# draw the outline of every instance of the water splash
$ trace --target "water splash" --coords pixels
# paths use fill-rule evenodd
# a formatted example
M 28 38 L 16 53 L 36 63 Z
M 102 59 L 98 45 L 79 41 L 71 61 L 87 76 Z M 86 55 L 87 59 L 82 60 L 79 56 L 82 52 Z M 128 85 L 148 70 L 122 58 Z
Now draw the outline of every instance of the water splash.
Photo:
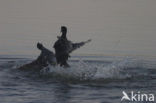
M 47 67 L 40 71 L 40 75 L 44 77 L 52 78 L 56 79 L 73 80 L 88 81 L 94 81 L 117 80 L 123 80 L 139 78 L 143 78 L 151 76 L 148 74 L 151 73 L 153 74 L 150 75 L 154 75 L 153 73 L 155 73 L 155 65 L 153 70 L 153 65 L 149 64 L 151 63 L 147 61 L 140 60 L 133 58 L 125 57 L 127 58 L 124 58 L 108 62 L 103 60 L 99 62 L 100 61 L 94 60 L 84 60 L 80 59 L 77 61 L 71 61 L 68 63 L 72 66 L 69 68 L 65 68 L 58 66 L 54 67 L 50 65 L 47 66 Z M 25 59 L 23 60 L 16 60 L 13 62 L 6 62 L 1 64 L 1 68 L 10 68 L 14 70 L 24 64 L 27 63 L 31 62 L 33 60 L 29 60 Z
M 137 66 L 138 64 L 132 60 L 126 58 L 120 61 L 115 61 L 107 65 L 102 63 L 100 64 L 84 62 L 84 61 L 80 59 L 78 63 L 72 63 L 70 68 L 64 68 L 57 66 L 58 67 L 53 67 L 49 65 L 48 67 L 44 68 L 41 72 L 41 74 L 46 75 L 51 75 L 64 78 L 78 79 L 83 81 L 84 80 L 93 80 L 110 79 L 124 79 L 131 78 L 132 74 L 126 70 L 129 68 L 132 68 Z

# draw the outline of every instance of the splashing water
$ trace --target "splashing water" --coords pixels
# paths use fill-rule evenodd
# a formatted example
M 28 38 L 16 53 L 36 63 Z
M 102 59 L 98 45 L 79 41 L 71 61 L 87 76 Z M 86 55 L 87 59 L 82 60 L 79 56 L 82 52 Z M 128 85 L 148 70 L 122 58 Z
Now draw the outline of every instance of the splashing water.
M 30 102 L 37 103 L 40 101 L 42 102 L 51 103 L 51 101 L 57 102 L 64 103 L 65 99 L 69 100 L 74 99 L 79 101 L 76 103 L 80 103 L 83 99 L 86 103 L 86 100 L 90 99 L 92 100 L 87 102 L 90 102 L 95 100 L 99 100 L 103 102 L 117 102 L 121 100 L 122 90 L 128 91 L 130 90 L 147 92 L 154 93 L 156 89 L 155 87 L 156 79 L 156 65 L 155 61 L 150 60 L 143 60 L 139 58 L 136 59 L 132 58 L 118 58 L 116 59 L 111 57 L 107 59 L 106 57 L 102 58 L 98 57 L 92 59 L 92 57 L 86 57 L 82 60 L 75 61 L 75 59 L 68 61 L 71 66 L 70 68 L 63 68 L 58 66 L 54 67 L 50 65 L 39 72 L 33 71 L 20 71 L 16 68 L 24 64 L 30 63 L 33 59 L 1 59 L 0 66 L 0 96 L 1 94 L 0 102 L 5 103 L 3 102 L 12 103 L 12 102 L 21 103 L 19 100 L 19 95 L 21 99 L 22 97 L 22 103 L 26 103 Z M 62 102 L 58 101 L 62 97 Z M 68 103 L 69 101 L 65 101 Z
M 84 60 L 79 60 L 79 62 L 77 63 L 72 63 L 70 68 L 64 68 L 59 66 L 55 67 L 54 67 L 50 65 L 42 70 L 41 69 L 41 74 L 43 75 L 54 76 L 71 79 L 85 80 L 94 80 L 111 79 L 124 79 L 129 78 L 133 75 L 132 74 L 128 72 L 126 74 L 126 69 L 128 68 L 132 68 L 137 66 L 138 64 L 134 62 L 133 62 L 129 59 L 124 59 L 120 61 L 115 61 L 111 63 L 106 65 L 107 64 L 95 64 L 97 63 L 92 64 L 87 62 L 82 61 Z

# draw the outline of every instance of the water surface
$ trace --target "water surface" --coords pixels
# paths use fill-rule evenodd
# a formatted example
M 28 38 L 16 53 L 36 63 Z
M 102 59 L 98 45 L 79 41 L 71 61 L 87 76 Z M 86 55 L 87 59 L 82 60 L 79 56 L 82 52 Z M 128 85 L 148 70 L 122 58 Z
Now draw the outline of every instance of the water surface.
M 51 67 L 46 68 L 39 73 L 31 72 L 25 72 L 17 70 L 19 66 L 24 64 L 33 60 L 32 58 L 21 58 L 13 56 L 15 58 L 7 57 L 1 56 L 4 57 L 0 59 L 0 102 L 3 103 L 81 103 L 121 103 L 122 92 L 123 90 L 129 93 L 132 91 L 139 91 L 143 93 L 156 93 L 156 65 L 155 60 L 151 59 L 145 59 L 126 57 L 123 58 L 119 57 L 103 57 L 99 60 L 95 60 L 92 58 L 99 58 L 97 57 L 77 56 L 72 58 L 70 61 L 71 68 Z

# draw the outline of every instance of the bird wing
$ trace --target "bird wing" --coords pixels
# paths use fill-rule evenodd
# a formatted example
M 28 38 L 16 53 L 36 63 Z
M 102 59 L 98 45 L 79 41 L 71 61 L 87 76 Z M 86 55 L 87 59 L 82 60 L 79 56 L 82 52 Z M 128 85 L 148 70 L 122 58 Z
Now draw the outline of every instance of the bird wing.
M 77 43 L 72 43 L 72 47 L 69 52 L 70 53 L 83 46 L 87 43 L 91 42 L 91 39 L 89 39 L 89 40 Z

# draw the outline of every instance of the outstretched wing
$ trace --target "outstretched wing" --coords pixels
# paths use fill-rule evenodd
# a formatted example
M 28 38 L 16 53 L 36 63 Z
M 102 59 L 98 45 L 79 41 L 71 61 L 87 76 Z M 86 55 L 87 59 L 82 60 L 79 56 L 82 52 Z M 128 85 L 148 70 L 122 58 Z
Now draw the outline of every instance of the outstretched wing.
M 83 46 L 87 43 L 91 42 L 91 39 L 88 40 L 83 42 L 77 43 L 72 43 L 72 47 L 70 51 L 68 52 L 70 53 L 79 48 Z

